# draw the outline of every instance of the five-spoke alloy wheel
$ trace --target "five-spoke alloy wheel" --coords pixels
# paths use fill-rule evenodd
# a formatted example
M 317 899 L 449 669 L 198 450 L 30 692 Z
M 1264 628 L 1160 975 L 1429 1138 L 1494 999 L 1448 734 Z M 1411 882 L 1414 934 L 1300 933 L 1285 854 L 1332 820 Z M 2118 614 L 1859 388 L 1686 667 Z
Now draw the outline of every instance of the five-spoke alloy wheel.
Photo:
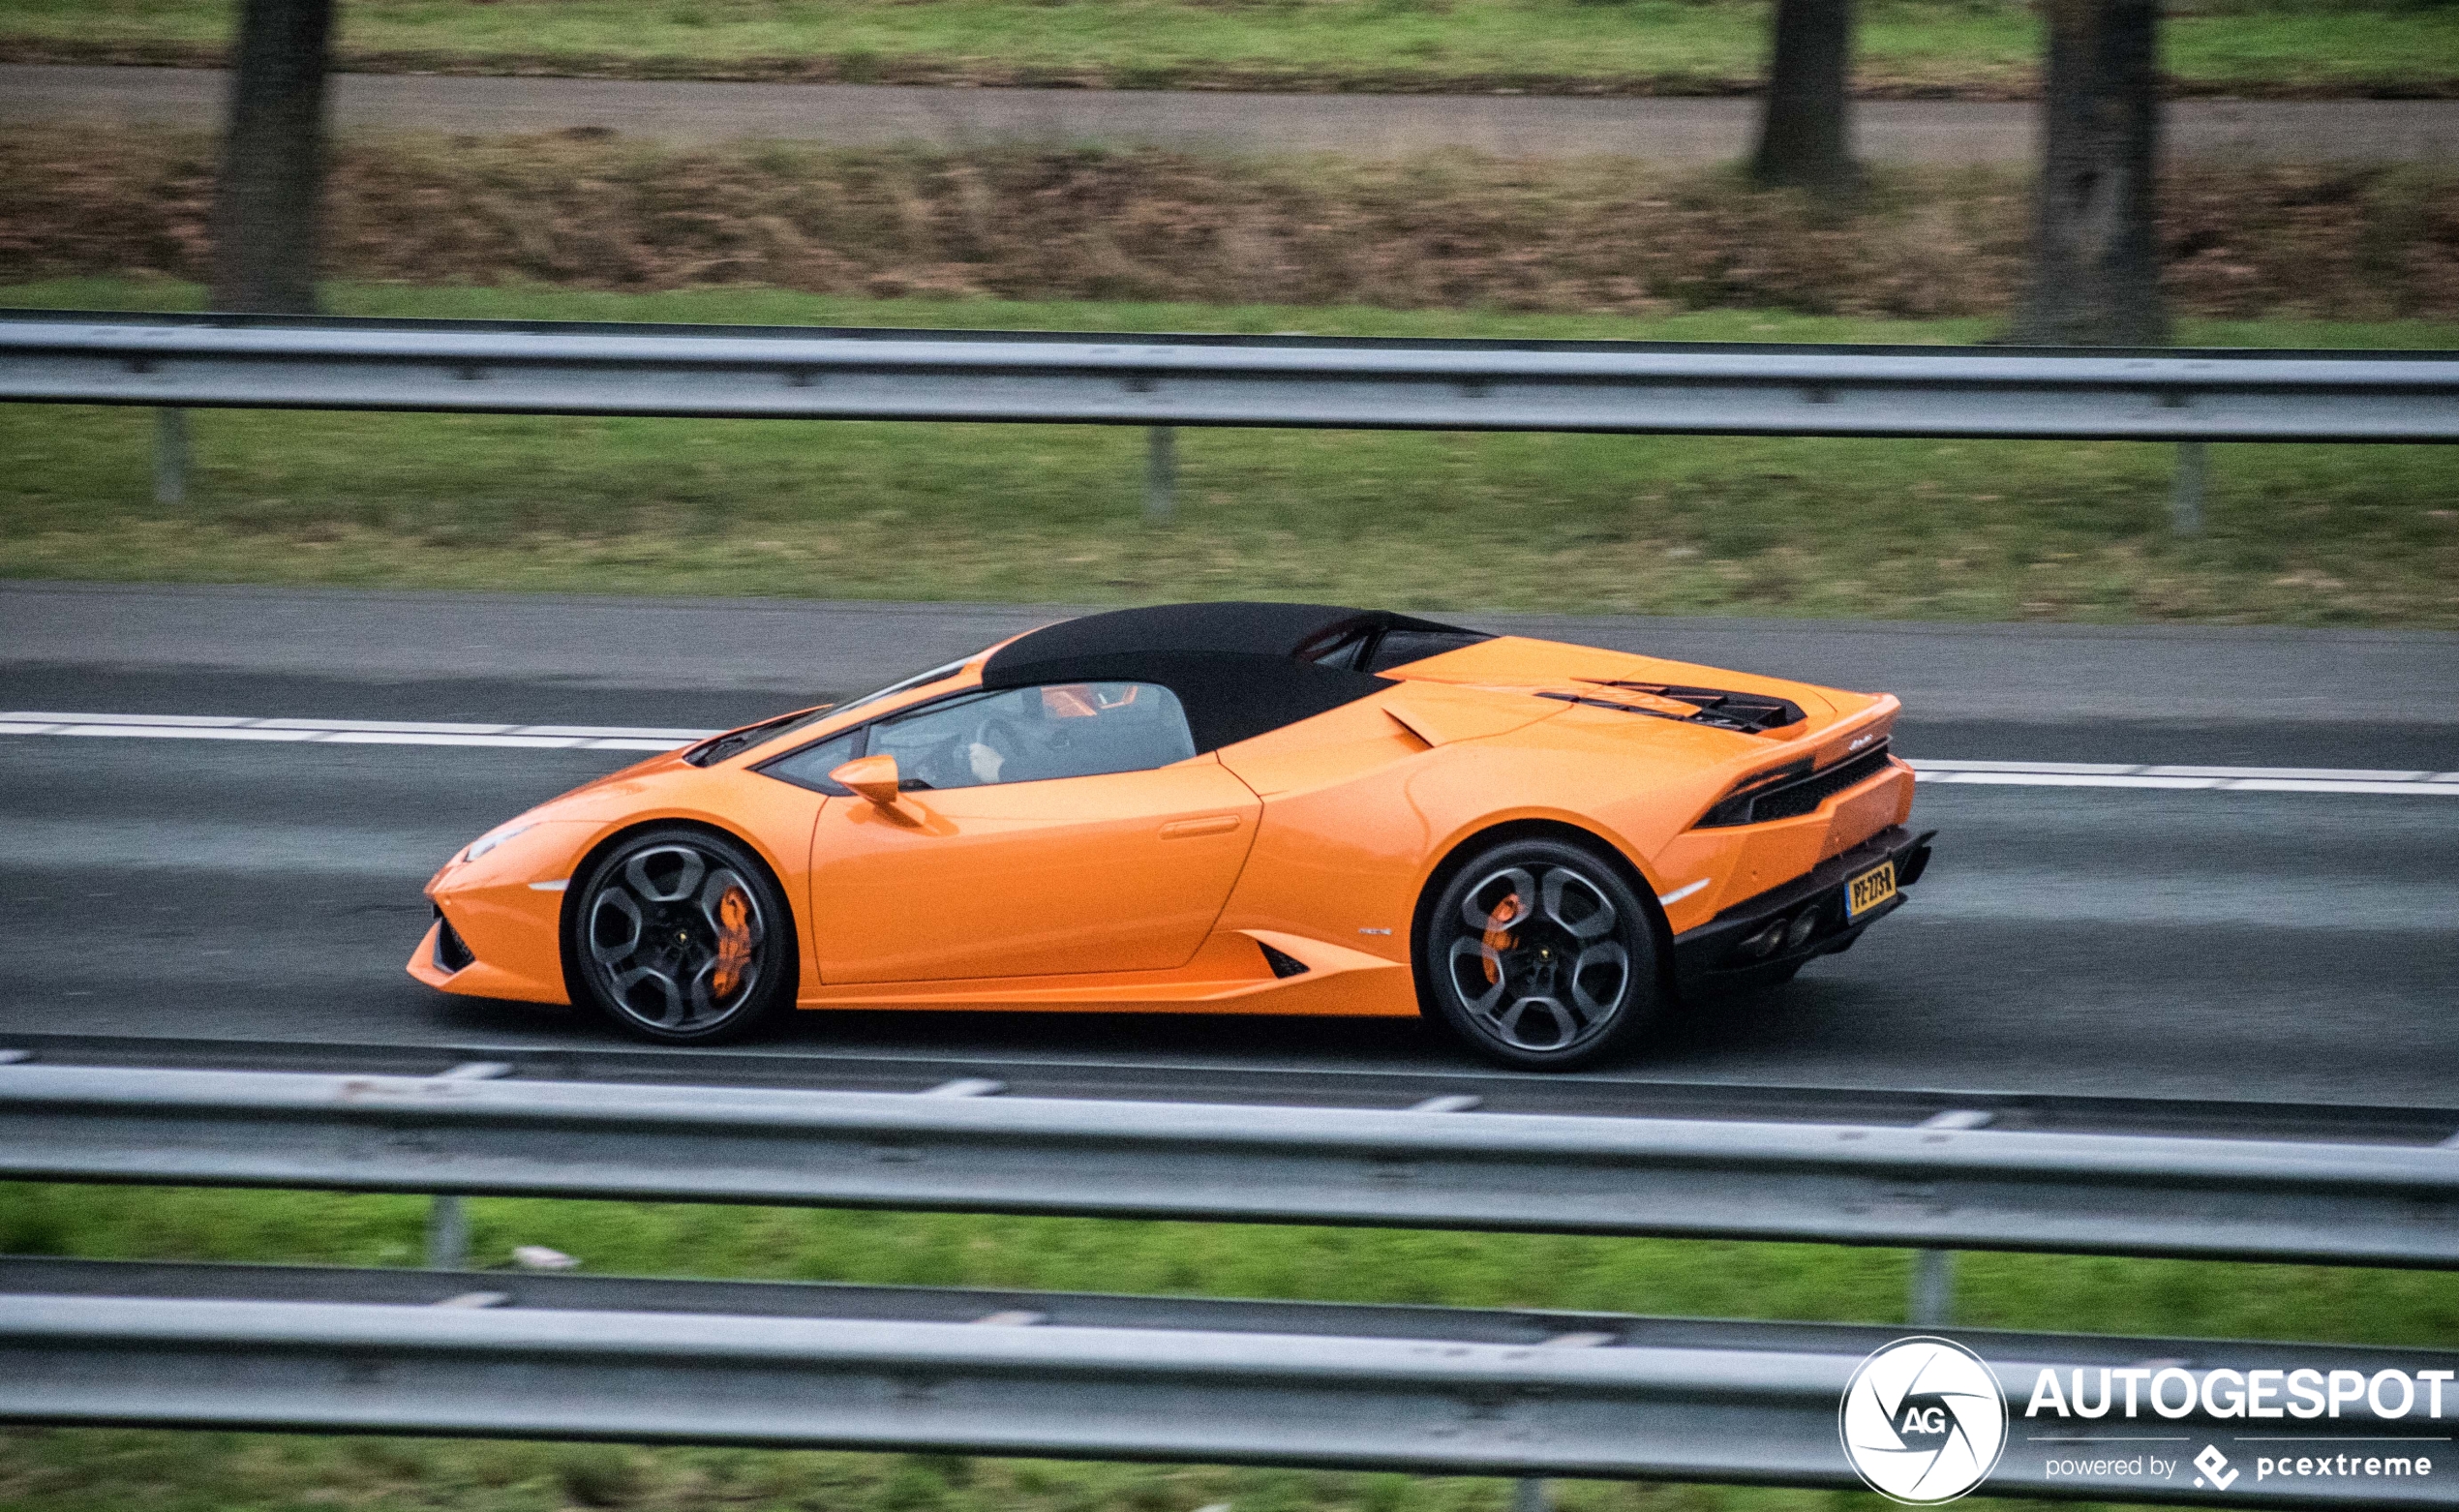
M 790 916 L 766 869 L 739 844 L 708 832 L 677 827 L 645 832 L 609 850 L 580 880 L 568 922 L 566 957 L 574 989 L 627 1030 L 660 1041 L 702 1043 L 732 1039 L 749 1030 L 794 997 L 793 931 Z
M 1523 1069 L 1560 1070 L 1586 1064 L 1609 1052 L 1654 1015 L 1659 997 L 1656 953 L 1651 920 L 1617 867 L 1584 847 L 1550 839 L 1496 843 L 1470 857 L 1435 896 L 1419 936 L 1421 1002 L 1458 1034 L 1490 1058 Z

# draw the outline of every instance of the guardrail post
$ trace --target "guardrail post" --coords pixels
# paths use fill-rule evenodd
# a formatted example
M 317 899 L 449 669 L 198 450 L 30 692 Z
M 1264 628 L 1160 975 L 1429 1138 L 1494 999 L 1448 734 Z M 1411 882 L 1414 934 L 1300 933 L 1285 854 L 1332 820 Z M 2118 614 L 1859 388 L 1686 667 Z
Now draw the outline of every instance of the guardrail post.
M 468 1269 L 470 1245 L 469 1223 L 463 1196 L 456 1194 L 437 1194 L 432 1196 L 426 1235 L 428 1269 L 462 1270 Z M 435 1079 L 440 1082 L 487 1080 L 508 1075 L 514 1068 L 507 1062 L 464 1062 L 440 1074 Z
M 1516 1481 L 1513 1501 L 1513 1512 L 1551 1512 L 1551 1503 L 1546 1480 L 1535 1477 L 1523 1477 Z
M 1908 1322 L 1915 1325 L 1941 1326 L 1952 1321 L 1954 1251 L 1924 1249 L 1916 1252 L 1908 1304 Z
M 468 1218 L 463 1197 L 453 1194 L 439 1194 L 432 1197 L 426 1231 L 426 1268 L 443 1270 L 462 1270 L 468 1268 L 470 1236 Z
M 2201 532 L 2207 447 L 2201 440 L 2178 442 L 2171 501 L 2172 533 L 2181 537 L 2199 536 Z
M 154 468 L 154 499 L 158 506 L 171 507 L 181 505 L 185 499 L 189 446 L 185 409 L 172 408 L 155 408 Z
M 1175 429 L 1169 426 L 1148 427 L 1144 497 L 1144 518 L 1150 524 L 1166 524 L 1173 518 L 1176 473 Z

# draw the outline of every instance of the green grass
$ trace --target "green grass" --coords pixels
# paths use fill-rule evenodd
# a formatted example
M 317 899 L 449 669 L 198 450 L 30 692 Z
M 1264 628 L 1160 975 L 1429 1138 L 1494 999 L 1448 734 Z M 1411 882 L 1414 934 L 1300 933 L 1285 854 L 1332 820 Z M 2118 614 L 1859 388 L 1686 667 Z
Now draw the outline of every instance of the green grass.
M 1178 522 L 1157 529 L 1139 520 L 1143 436 L 1134 428 L 732 422 L 226 411 L 192 415 L 196 470 L 189 503 L 163 509 L 150 499 L 150 413 L 137 409 L 0 406 L 0 573 L 21 577 L 1081 602 L 1260 595 L 1426 607 L 1947 619 L 2459 626 L 2459 454 L 2447 447 L 2217 446 L 2203 537 L 2179 541 L 2166 527 L 2172 449 L 2157 445 L 1221 431 L 1181 434 Z M 1964 341 L 1985 333 L 1980 321 L 1891 322 L 1742 313 L 1656 319 L 1302 309 L 838 300 L 752 289 L 645 295 L 343 287 L 332 300 L 342 313 L 1030 327 L 1802 340 Z M 2450 327 L 2239 322 L 2188 327 L 2186 340 L 2265 345 L 2453 345 Z M 0 302 L 103 306 L 193 302 L 193 288 L 86 282 L 0 289 Z
M 1756 0 L 355 0 L 342 9 L 340 52 L 356 66 L 732 76 L 812 76 L 863 80 L 1076 81 L 1137 87 L 1211 83 L 1301 88 L 1517 88 L 1715 93 L 1753 87 L 1764 66 L 1767 8 Z M 2245 1 L 2197 6 L 2171 19 L 2165 67 L 2181 87 L 2208 92 L 2445 92 L 2459 77 L 2459 11 L 2403 0 L 2312 4 Z M 1858 79 L 1866 90 L 2011 95 L 2031 89 L 2040 52 L 2038 20 L 2018 0 L 1869 0 L 1857 34 Z M 234 9 L 228 0 L 8 0 L 0 6 L 0 51 L 17 56 L 198 58 L 227 44 Z
M 504 1264 L 514 1244 L 544 1244 L 577 1256 L 591 1272 L 1444 1304 L 1888 1323 L 1901 1320 L 1911 1259 L 1905 1252 L 1800 1246 L 486 1198 L 470 1203 L 475 1264 Z M 129 1506 L 523 1509 L 583 1506 L 828 1508 L 863 1512 L 1180 1512 L 1228 1501 L 1238 1512 L 1502 1512 L 1508 1488 L 1490 1481 L 896 1457 L 103 1432 L 0 1435 L 0 1507 L 74 1512 Z M 1966 1255 L 1958 1261 L 1957 1323 L 1960 1326 L 2459 1346 L 2459 1275 L 2049 1256 Z M 121 1258 L 410 1265 L 421 1246 L 422 1198 L 297 1193 L 0 1185 L 0 1252 Z M 1561 1488 L 1567 1512 L 1863 1512 L 1865 1499 L 1801 1493 L 1594 1484 Z
M 507 1265 L 514 1245 L 547 1245 L 599 1273 L 1524 1308 L 1881 1324 L 1902 1321 L 1910 1252 L 1820 1246 L 598 1202 L 500 1198 L 470 1201 L 472 1264 Z M 2459 1274 L 2063 1256 L 1973 1254 L 1958 1257 L 1956 1320 L 1960 1326 L 2168 1336 L 2307 1340 L 2415 1347 L 2459 1346 Z M 420 1263 L 425 1198 L 308 1193 L 0 1184 L 0 1252 L 120 1258 L 406 1266 Z
M 1218 1506 L 1248 1512 L 1505 1512 L 1513 1488 L 1503 1481 L 1186 1467 L 982 1461 L 944 1455 L 900 1456 L 466 1441 L 94 1431 L 11 1434 L 0 1430 L 0 1507 L 15 1512 L 209 1512 L 357 1509 L 372 1512 L 562 1512 L 574 1508 L 640 1508 L 652 1512 L 1176 1512 Z M 1555 1488 L 1563 1512 L 1804 1512 L 1884 1507 L 1872 1498 L 1740 1490 L 1563 1482 Z

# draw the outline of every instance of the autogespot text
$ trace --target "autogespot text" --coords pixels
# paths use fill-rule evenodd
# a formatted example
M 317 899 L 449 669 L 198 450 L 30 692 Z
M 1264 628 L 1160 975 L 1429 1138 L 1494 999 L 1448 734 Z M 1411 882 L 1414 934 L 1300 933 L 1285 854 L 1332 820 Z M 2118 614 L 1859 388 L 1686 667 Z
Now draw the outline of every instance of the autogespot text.
M 2175 1366 L 2157 1369 L 2148 1367 L 2075 1369 L 2063 1384 L 2056 1369 L 2041 1369 L 2024 1416 L 2097 1419 L 2110 1416 L 2122 1394 L 2122 1417 L 2134 1420 L 2144 1406 L 2161 1418 L 2181 1419 L 2199 1412 L 2213 1419 L 2311 1419 L 2362 1415 L 2383 1421 L 2444 1418 L 2444 1386 L 2454 1378 L 2454 1370 L 2381 1371 L 2369 1377 L 2354 1370 L 2273 1369 L 2195 1371 Z

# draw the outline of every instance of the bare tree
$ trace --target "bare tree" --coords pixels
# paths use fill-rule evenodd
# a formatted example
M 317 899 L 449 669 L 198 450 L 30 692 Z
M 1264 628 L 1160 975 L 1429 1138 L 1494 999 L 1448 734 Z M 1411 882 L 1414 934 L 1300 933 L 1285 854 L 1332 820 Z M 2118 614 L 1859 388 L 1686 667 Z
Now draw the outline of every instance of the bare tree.
M 1846 196 L 1856 188 L 1859 174 L 1851 158 L 1847 113 L 1853 0 L 1777 0 L 1775 15 L 1772 59 L 1758 142 L 1750 166 L 1753 179 L 1762 184 L 1804 187 L 1829 196 Z
M 322 174 L 325 80 L 335 0 L 244 0 L 229 94 L 221 167 L 212 209 L 211 304 L 219 310 L 274 313 L 315 312 L 319 199 Z
M 2044 103 L 2044 160 L 2037 190 L 2030 287 L 2012 335 L 2024 343 L 2156 346 L 2169 338 L 2169 318 L 2161 286 L 2156 231 L 2159 105 L 2158 47 L 2159 0 L 2042 0 L 2049 32 Z

